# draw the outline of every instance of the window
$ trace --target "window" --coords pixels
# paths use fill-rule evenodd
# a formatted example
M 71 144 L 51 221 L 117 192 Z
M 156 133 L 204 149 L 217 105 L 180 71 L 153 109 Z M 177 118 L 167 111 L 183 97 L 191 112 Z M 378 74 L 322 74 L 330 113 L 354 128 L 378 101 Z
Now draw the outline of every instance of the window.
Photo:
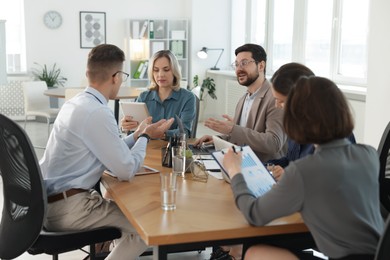
M 267 73 L 271 74 L 283 64 L 293 61 L 300 62 L 307 65 L 318 75 L 330 78 L 336 82 L 342 84 L 365 85 L 367 78 L 367 49 L 369 0 L 294 0 L 247 0 L 246 2 L 239 0 L 232 0 L 232 17 L 234 22 L 235 17 L 246 17 L 246 23 L 233 24 L 232 29 L 232 43 L 252 42 L 262 45 L 268 52 Z M 245 2 L 245 10 L 236 7 Z M 242 33 L 244 24 L 246 33 Z M 238 46 L 231 46 L 234 50 Z M 241 29 L 241 34 L 237 33 Z
M 0 0 L 0 5 L 8 8 L 0 8 L 0 20 L 6 20 L 6 44 L 7 66 L 7 73 L 20 73 L 26 71 L 26 53 L 25 42 L 24 9 L 24 0 Z

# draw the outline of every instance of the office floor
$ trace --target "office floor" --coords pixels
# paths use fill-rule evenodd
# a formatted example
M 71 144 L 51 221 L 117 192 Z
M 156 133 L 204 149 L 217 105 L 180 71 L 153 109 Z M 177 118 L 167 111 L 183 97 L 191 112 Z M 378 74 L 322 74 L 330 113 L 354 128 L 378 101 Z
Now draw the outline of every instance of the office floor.
M 36 149 L 35 149 L 38 160 L 42 157 L 47 140 L 47 127 L 45 123 L 42 123 L 30 121 L 31 122 L 27 122 L 26 131 L 30 138 L 32 143 Z M 194 260 L 198 260 L 209 259 L 211 251 L 211 248 L 207 248 L 206 250 L 199 253 L 195 251 L 191 252 L 171 254 L 169 255 L 168 259 L 176 260 L 183 259 Z M 81 250 L 62 254 L 58 257 L 62 260 L 78 260 L 83 259 L 86 255 Z M 22 260 L 47 260 L 52 259 L 51 256 L 43 254 L 34 256 L 26 253 L 15 259 Z M 198 125 L 197 136 L 199 137 L 207 133 L 208 134 L 213 133 L 211 130 L 204 127 L 202 121 Z M 2 188 L 1 177 L 0 180 L 0 209 L 2 209 L 3 203 L 2 193 L 3 194 Z M 145 256 L 140 258 L 140 260 L 148 260 L 152 259 L 152 256 Z M 22 122 L 17 122 L 23 127 L 24 123 Z M 1 214 L 0 217 L 1 220 Z

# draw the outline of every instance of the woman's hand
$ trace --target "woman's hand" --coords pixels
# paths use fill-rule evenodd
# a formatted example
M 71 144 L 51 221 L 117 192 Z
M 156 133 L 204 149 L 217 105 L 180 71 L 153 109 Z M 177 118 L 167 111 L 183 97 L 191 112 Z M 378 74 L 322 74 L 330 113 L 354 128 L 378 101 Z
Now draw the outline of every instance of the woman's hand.
M 275 181 L 279 181 L 284 172 L 284 168 L 279 165 L 275 165 L 272 171 L 273 177 L 277 180 Z
M 236 174 L 241 173 L 242 153 L 240 152 L 234 152 L 232 148 L 229 148 L 227 152 L 224 156 L 223 165 L 224 169 L 226 170 L 230 177 L 231 178 L 233 178 Z
M 131 116 L 126 116 L 121 119 L 121 125 L 122 131 L 130 131 L 138 127 L 139 123 L 138 121 L 133 120 L 133 117 Z

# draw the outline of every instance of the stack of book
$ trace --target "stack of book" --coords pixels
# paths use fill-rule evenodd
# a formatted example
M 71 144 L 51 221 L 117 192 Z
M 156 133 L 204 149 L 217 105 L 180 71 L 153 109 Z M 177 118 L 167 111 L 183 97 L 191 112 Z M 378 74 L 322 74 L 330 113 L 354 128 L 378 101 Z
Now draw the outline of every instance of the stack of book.
M 148 63 L 150 63 L 147 61 L 140 61 L 136 70 L 133 75 L 133 79 L 144 79 L 145 77 L 146 72 L 148 67 Z

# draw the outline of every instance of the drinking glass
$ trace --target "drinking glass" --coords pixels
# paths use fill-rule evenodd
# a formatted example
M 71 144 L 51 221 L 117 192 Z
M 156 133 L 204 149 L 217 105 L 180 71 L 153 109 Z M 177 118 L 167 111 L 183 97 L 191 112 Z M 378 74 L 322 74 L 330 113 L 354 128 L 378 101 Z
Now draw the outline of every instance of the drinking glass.
M 172 172 L 165 173 L 161 172 L 160 174 L 161 190 L 160 188 L 161 196 L 161 206 L 163 210 L 172 210 L 176 209 L 176 192 L 177 186 L 176 179 L 177 175 Z

